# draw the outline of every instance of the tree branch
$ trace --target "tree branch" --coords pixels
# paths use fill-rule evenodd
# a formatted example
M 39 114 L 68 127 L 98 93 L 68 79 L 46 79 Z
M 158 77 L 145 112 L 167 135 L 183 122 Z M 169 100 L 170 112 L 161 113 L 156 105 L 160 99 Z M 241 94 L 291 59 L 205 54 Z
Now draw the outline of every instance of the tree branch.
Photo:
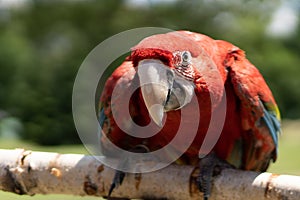
M 56 194 L 89 195 L 106 197 L 114 174 L 114 170 L 105 166 L 92 156 L 88 156 L 72 154 L 64 154 L 26 151 L 22 149 L 14 150 L 0 150 L 0 190 L 21 194 L 33 195 L 36 194 Z M 300 177 L 287 175 L 277 175 L 269 173 L 259 173 L 248 171 L 243 171 L 230 169 L 226 169 L 219 175 L 214 178 L 212 192 L 211 200 L 217 199 L 222 200 L 228 199 L 233 200 L 248 200 L 257 199 L 261 200 L 270 199 L 300 199 Z M 132 173 L 126 176 L 123 184 L 113 192 L 113 196 L 117 197 L 138 198 L 160 198 L 175 199 L 198 200 L 202 198 L 195 183 L 198 171 L 191 166 L 184 166 L 172 165 L 159 171 L 142 174 L 139 178 Z

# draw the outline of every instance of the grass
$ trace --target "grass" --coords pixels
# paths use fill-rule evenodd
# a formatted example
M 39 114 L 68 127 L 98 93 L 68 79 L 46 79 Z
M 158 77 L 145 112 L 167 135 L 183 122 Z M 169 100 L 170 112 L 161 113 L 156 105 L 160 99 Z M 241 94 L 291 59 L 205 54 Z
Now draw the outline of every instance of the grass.
M 300 159 L 297 154 L 300 152 L 300 121 L 289 121 L 285 120 L 282 126 L 283 131 L 280 139 L 279 148 L 279 155 L 278 159 L 275 163 L 271 165 L 268 171 L 275 173 L 284 174 L 299 175 L 300 177 Z
M 271 165 L 268 171 L 274 173 L 285 174 L 300 175 L 300 160 L 297 155 L 300 149 L 300 121 L 290 121 L 286 120 L 283 124 L 283 133 L 280 139 L 279 150 L 279 157 L 275 163 Z M 12 140 L 5 140 L 1 139 L 0 142 L 0 148 L 3 149 L 21 148 L 28 149 L 36 151 L 55 152 L 64 153 L 72 153 L 87 154 L 87 152 L 83 145 L 74 145 L 54 146 L 56 147 L 48 146 L 39 146 L 35 144 L 28 142 Z M 32 197 L 28 196 L 21 196 L 5 192 L 0 192 L 0 199 L 3 200 L 48 200 L 52 199 L 61 200 L 102 200 L 98 197 L 77 197 L 69 195 L 36 195 Z

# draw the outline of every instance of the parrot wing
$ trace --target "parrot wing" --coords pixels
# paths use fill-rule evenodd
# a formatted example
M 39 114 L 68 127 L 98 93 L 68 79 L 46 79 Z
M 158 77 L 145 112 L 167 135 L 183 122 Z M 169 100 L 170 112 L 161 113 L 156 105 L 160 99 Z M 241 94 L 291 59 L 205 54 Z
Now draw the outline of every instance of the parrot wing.
M 125 116 L 124 112 L 127 110 L 128 112 L 128 103 L 130 107 L 130 114 L 133 119 L 136 114 L 133 104 L 128 99 L 128 102 L 124 102 L 124 100 L 128 95 L 132 95 L 132 85 L 136 72 L 131 61 L 125 61 L 118 67 L 108 79 L 105 84 L 104 90 L 102 92 L 100 99 L 98 110 L 98 119 L 101 129 L 99 132 L 99 135 L 101 143 L 101 152 L 109 156 L 109 143 L 107 143 L 108 140 L 119 146 L 122 146 L 118 143 L 121 141 L 125 141 L 126 134 L 122 131 L 117 123 L 122 123 L 126 125 L 128 118 L 121 116 Z M 112 108 L 117 112 L 113 114 Z
M 243 136 L 244 140 L 243 159 L 244 164 L 243 168 L 251 170 L 265 171 L 267 168 L 271 159 L 275 161 L 277 157 L 278 145 L 278 135 L 280 132 L 280 114 L 276 103 L 271 92 L 264 79 L 256 67 L 247 60 L 243 51 L 229 43 L 222 41 L 217 41 L 220 48 L 227 52 L 226 55 L 224 64 L 227 70 L 236 94 L 240 100 L 240 107 L 242 127 L 245 132 Z

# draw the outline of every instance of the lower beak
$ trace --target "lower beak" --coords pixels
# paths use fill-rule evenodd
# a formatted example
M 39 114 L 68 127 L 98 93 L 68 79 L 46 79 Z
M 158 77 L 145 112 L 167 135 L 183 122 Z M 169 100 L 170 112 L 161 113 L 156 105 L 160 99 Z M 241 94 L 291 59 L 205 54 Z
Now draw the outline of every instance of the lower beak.
M 166 103 L 173 81 L 174 77 L 174 73 L 166 66 L 159 60 L 150 59 L 146 60 L 140 61 L 137 72 L 139 77 L 142 95 L 146 106 L 151 118 L 158 126 L 162 127 L 162 123 L 164 116 L 165 109 L 164 107 Z

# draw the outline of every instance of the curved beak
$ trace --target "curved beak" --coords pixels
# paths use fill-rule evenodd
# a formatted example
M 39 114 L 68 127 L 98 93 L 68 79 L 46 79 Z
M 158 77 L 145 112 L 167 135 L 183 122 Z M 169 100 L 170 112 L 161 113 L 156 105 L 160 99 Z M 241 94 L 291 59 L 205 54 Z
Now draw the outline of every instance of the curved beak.
M 179 76 L 175 75 L 174 71 L 167 66 L 163 64 L 160 60 L 152 59 L 147 59 L 139 62 L 138 68 L 137 72 L 139 77 L 142 96 L 151 118 L 158 126 L 162 127 L 162 124 L 165 112 L 180 109 L 186 105 L 190 102 L 193 96 L 194 92 L 194 84 L 191 82 Z
M 162 123 L 164 116 L 165 109 L 164 107 L 167 101 L 174 78 L 174 74 L 173 71 L 163 64 L 161 61 L 153 59 L 146 59 L 148 60 L 143 60 L 139 63 L 137 72 L 140 80 L 141 91 L 145 104 L 152 119 L 158 126 L 162 127 Z

